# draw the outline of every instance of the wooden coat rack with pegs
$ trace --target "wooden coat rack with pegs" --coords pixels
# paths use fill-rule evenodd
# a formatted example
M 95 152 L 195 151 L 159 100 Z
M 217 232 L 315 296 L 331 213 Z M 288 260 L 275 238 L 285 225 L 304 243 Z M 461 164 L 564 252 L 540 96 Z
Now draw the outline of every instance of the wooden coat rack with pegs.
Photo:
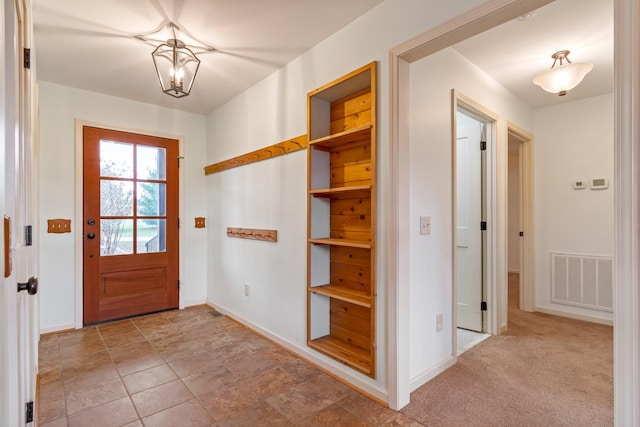
M 305 134 L 273 145 L 226 160 L 221 162 L 206 166 L 204 170 L 205 175 L 213 174 L 237 167 L 276 157 L 307 148 L 307 135 Z
M 227 230 L 227 236 L 230 237 L 266 241 L 273 242 L 277 242 L 277 230 L 261 229 L 240 228 L 228 227 Z

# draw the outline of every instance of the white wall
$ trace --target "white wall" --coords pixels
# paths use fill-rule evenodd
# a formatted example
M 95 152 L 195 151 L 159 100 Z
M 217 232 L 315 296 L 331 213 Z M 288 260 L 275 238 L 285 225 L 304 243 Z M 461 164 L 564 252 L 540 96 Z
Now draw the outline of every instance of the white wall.
M 207 163 L 213 163 L 293 137 L 306 133 L 306 93 L 374 60 L 378 62 L 378 145 L 379 163 L 377 299 L 377 365 L 378 379 L 371 380 L 321 355 L 306 348 L 306 189 L 306 155 L 300 152 L 216 174 L 207 178 L 209 209 L 212 225 L 209 229 L 209 256 L 208 299 L 214 304 L 317 362 L 378 397 L 386 399 L 386 346 L 385 221 L 386 183 L 389 175 L 388 122 L 388 52 L 392 47 L 483 2 L 478 0 L 445 3 L 434 0 L 388 0 L 214 112 L 209 116 L 207 134 Z M 278 243 L 271 244 L 226 238 L 225 228 L 234 226 L 278 228 Z M 244 281 L 253 281 L 249 299 L 243 296 Z
M 410 179 L 408 216 L 404 219 L 410 224 L 408 237 L 411 251 L 410 265 L 411 325 L 410 373 L 414 388 L 430 378 L 430 372 L 452 356 L 453 307 L 452 294 L 453 213 L 452 208 L 452 154 L 451 89 L 455 89 L 499 115 L 496 145 L 491 149 L 499 166 L 506 163 L 505 119 L 524 129 L 533 129 L 532 112 L 527 106 L 454 50 L 449 48 L 410 64 L 410 146 L 401 148 L 409 151 Z M 432 235 L 419 235 L 419 219 L 421 215 L 432 217 Z M 497 194 L 504 198 L 505 178 L 503 169 L 499 168 L 495 184 Z M 444 314 L 444 331 L 436 333 L 435 321 L 437 313 Z M 507 218 L 498 217 L 502 222 Z
M 604 95 L 541 109 L 535 110 L 535 162 L 536 304 L 537 308 L 610 320 L 612 313 L 586 309 L 551 303 L 551 293 L 550 252 L 588 255 L 613 256 L 614 234 L 614 224 L 613 139 L 614 135 L 613 112 L 613 94 Z M 571 185 L 575 180 L 589 180 L 595 178 L 608 178 L 610 187 L 605 190 L 574 190 Z
M 81 218 L 75 218 L 76 204 L 82 203 L 82 194 L 75 194 L 76 178 L 75 163 L 76 155 L 75 118 L 99 123 L 104 125 L 135 130 L 172 134 L 184 137 L 184 159 L 180 166 L 184 177 L 184 194 L 180 195 L 184 204 L 184 215 L 181 219 L 181 232 L 185 235 L 180 249 L 182 263 L 180 273 L 184 304 L 189 305 L 205 303 L 206 297 L 206 230 L 194 228 L 194 216 L 206 216 L 206 191 L 203 169 L 205 156 L 206 122 L 205 116 L 164 108 L 44 82 L 39 82 L 40 150 L 40 254 L 41 331 L 50 331 L 74 327 L 76 286 L 75 267 L 76 260 L 75 245 L 76 239 L 81 239 Z M 72 232 L 67 234 L 47 234 L 46 220 L 52 218 L 68 218 L 72 220 Z
M 508 248 L 508 268 L 509 272 L 520 273 L 520 241 L 519 232 L 521 231 L 520 224 L 520 203 L 519 199 L 520 193 L 520 165 L 519 146 L 520 142 L 516 140 L 510 140 L 508 143 L 509 147 L 508 154 L 508 234 L 507 242 Z

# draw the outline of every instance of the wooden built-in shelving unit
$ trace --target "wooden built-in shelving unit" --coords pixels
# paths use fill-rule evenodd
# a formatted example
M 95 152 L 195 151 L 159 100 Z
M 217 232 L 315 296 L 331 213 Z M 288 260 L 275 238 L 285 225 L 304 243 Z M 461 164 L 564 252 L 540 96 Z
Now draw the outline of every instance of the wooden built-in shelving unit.
M 308 301 L 307 305 L 308 321 L 307 328 L 308 346 L 370 377 L 376 378 L 375 250 L 376 234 L 376 63 L 373 62 L 308 94 L 308 260 L 307 279 Z

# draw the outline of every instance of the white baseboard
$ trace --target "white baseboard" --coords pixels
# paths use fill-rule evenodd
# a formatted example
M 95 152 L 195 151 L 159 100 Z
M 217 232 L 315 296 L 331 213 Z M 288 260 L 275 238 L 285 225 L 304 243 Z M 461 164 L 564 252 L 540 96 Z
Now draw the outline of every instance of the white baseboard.
M 429 381 L 437 376 L 456 363 L 456 357 L 452 356 L 449 356 L 434 366 L 430 367 L 414 377 L 410 379 L 410 389 L 412 393 L 414 391 Z
M 208 299 L 205 303 L 221 313 L 228 316 L 277 344 L 281 346 L 330 374 L 339 378 L 353 387 L 383 402 L 388 403 L 388 394 L 387 390 L 360 377 L 359 374 L 318 353 L 305 346 L 301 346 L 286 339 L 230 311 Z
M 46 334 L 64 331 L 67 331 L 72 329 L 76 329 L 75 325 L 72 321 L 71 323 L 61 324 L 62 325 L 51 326 L 43 328 L 40 329 L 40 334 Z
M 184 306 L 186 308 L 193 306 L 203 305 L 207 304 L 210 305 L 206 299 L 196 299 L 198 300 L 185 301 Z
M 611 326 L 613 326 L 613 320 L 609 319 L 601 318 L 594 316 L 585 315 L 546 308 L 536 306 L 534 310 L 542 313 L 564 317 L 595 323 Z

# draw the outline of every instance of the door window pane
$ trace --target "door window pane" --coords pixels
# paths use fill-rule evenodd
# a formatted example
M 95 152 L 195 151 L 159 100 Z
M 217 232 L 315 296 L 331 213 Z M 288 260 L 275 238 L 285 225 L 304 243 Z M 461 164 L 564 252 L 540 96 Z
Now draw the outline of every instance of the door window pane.
M 106 177 L 133 178 L 133 144 L 102 140 L 100 142 L 100 175 Z
M 100 222 L 100 251 L 101 255 L 112 255 L 133 254 L 133 220 L 129 219 L 102 219 Z
M 137 253 L 164 252 L 166 249 L 166 220 L 162 219 L 137 219 Z
M 122 181 L 106 180 L 102 179 L 100 183 L 100 216 L 133 216 L 133 182 L 129 181 Z
M 166 184 L 162 184 L 146 182 L 137 182 L 137 215 L 144 216 L 166 216 Z
M 137 179 L 143 179 L 166 180 L 166 152 L 165 148 L 137 145 L 137 166 Z

